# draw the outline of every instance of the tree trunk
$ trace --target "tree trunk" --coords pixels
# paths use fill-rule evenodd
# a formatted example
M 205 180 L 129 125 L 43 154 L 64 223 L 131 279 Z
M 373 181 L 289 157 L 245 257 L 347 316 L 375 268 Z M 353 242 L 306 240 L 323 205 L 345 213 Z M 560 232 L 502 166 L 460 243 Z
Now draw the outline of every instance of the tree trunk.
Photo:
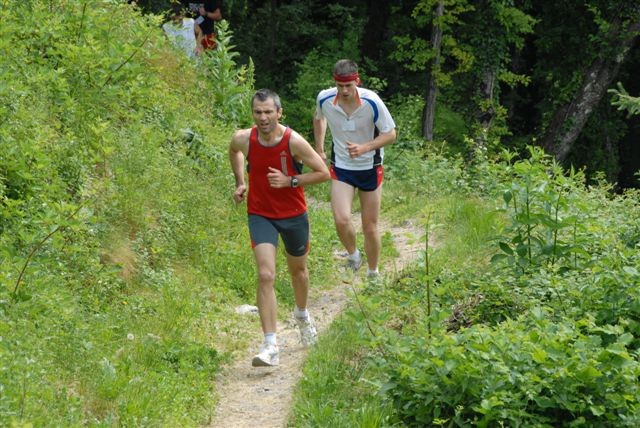
M 482 99 L 489 102 L 487 108 L 479 112 L 476 117 L 477 117 L 478 122 L 482 128 L 483 132 L 475 138 L 475 142 L 478 147 L 486 147 L 488 131 L 492 123 L 495 116 L 495 110 L 493 106 L 494 93 L 497 76 L 497 70 L 485 70 L 483 74 L 480 90 L 480 92 Z
M 559 108 L 555 113 L 546 131 L 541 143 L 545 150 L 559 161 L 565 160 L 591 114 L 606 92 L 618 73 L 619 69 L 635 39 L 640 28 L 640 19 L 630 25 L 624 34 L 617 34 L 620 30 L 620 25 L 614 25 L 608 44 L 605 48 L 607 52 L 602 52 L 586 71 L 581 86 L 570 103 Z
M 381 44 L 384 39 L 388 18 L 390 14 L 390 8 L 391 2 L 382 2 L 378 0 L 367 0 L 368 19 L 364 31 L 365 36 L 362 40 L 362 50 L 363 56 L 377 62 L 380 58 Z
M 437 4 L 432 28 L 431 43 L 434 54 L 431 64 L 429 75 L 429 80 L 424 109 L 423 114 L 423 119 L 422 136 L 428 141 L 433 141 L 433 134 L 435 119 L 435 113 L 437 89 L 437 76 L 440 66 L 440 61 L 442 37 L 442 29 L 438 22 L 443 15 L 444 11 L 444 1 L 440 0 Z
M 279 0 L 271 0 L 270 3 L 269 13 L 270 15 L 270 21 L 271 25 L 269 26 L 267 47 L 268 45 L 269 52 L 274 53 L 276 52 L 278 36 L 279 24 L 279 16 L 278 12 L 279 4 Z M 269 70 L 269 72 L 275 72 L 276 67 L 277 68 L 275 55 L 266 55 L 266 70 Z

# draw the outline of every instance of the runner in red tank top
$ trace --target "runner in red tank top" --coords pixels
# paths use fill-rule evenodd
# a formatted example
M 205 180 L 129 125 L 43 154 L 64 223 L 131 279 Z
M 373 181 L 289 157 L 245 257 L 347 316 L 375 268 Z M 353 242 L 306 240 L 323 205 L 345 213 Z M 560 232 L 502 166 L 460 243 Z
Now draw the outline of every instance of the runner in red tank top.
M 310 345 L 316 341 L 316 331 L 307 309 L 307 300 L 309 284 L 309 275 L 307 265 L 307 255 L 309 247 L 309 225 L 303 186 L 323 182 L 330 178 L 328 170 L 322 159 L 301 135 L 278 123 L 283 113 L 279 97 L 275 92 L 265 89 L 258 90 L 252 100 L 252 111 L 255 127 L 239 130 L 234 133 L 229 148 L 229 157 L 236 184 L 233 199 L 239 203 L 247 199 L 249 229 L 258 273 L 257 302 L 265 341 L 252 362 L 253 366 L 278 366 L 279 360 L 276 336 L 277 302 L 274 287 L 276 268 L 276 248 L 280 236 L 285 246 L 288 267 L 291 278 L 296 306 L 294 316 L 299 326 L 303 345 Z M 248 164 L 249 187 L 245 183 L 245 158 Z M 302 163 L 308 168 L 310 172 L 302 172 Z
M 290 139 L 292 132 L 291 128 L 286 128 L 280 142 L 273 146 L 267 146 L 259 142 L 258 126 L 251 128 L 249 149 L 247 159 L 250 167 L 249 174 L 248 213 L 274 219 L 290 218 L 306 213 L 306 203 L 302 186 L 273 189 L 267 178 L 270 168 L 279 169 L 286 176 L 302 173 L 302 165 L 295 161 L 289 149 Z

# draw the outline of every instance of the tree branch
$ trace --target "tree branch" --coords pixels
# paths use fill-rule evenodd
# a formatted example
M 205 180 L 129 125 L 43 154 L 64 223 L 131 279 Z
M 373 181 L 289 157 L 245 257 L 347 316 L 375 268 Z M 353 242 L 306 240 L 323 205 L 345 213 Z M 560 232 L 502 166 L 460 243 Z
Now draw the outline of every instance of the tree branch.
M 47 241 L 56 233 L 64 229 L 66 227 L 62 225 L 58 225 L 58 226 L 33 247 L 28 256 L 21 270 L 18 278 L 14 287 L 13 295 L 16 296 L 19 287 L 26 270 L 31 260 L 35 254 L 44 244 Z M 65 220 L 69 220 L 75 216 L 86 204 L 90 199 L 87 199 L 79 205 L 75 211 L 68 216 Z

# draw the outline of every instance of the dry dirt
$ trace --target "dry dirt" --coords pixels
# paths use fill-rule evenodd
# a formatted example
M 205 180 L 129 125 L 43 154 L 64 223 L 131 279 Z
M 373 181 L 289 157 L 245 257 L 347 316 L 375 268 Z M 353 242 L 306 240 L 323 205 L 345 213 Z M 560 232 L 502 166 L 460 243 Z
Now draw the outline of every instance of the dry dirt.
M 232 364 L 224 369 L 216 385 L 216 390 L 220 398 L 212 420 L 208 427 L 223 428 L 285 428 L 292 401 L 292 393 L 301 375 L 301 369 L 307 353 L 300 343 L 298 332 L 293 319 L 278 324 L 278 343 L 280 350 L 280 366 L 271 368 L 255 368 L 251 366 L 251 358 L 257 351 L 259 345 L 258 341 Z M 410 222 L 400 226 L 392 226 L 382 222 L 380 228 L 382 233 L 389 232 L 399 255 L 393 262 L 383 267 L 383 274 L 390 275 L 401 271 L 406 264 L 415 259 L 419 251 L 424 248 L 424 232 Z M 348 302 L 352 293 L 350 284 L 340 283 L 330 289 L 318 291 L 311 288 L 309 298 L 309 310 L 315 321 L 319 334 L 325 330 Z M 343 262 L 344 254 L 336 251 L 336 266 Z M 354 222 L 361 238 L 359 215 L 354 215 Z M 359 272 L 360 277 L 365 270 L 364 265 Z

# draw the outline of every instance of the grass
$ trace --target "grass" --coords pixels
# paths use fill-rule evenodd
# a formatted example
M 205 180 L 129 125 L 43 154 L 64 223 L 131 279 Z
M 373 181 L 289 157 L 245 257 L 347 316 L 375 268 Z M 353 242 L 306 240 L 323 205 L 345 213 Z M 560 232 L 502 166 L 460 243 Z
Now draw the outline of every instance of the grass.
M 147 230 L 140 230 L 133 241 L 124 234 L 111 235 L 104 259 L 112 273 L 100 285 L 87 283 L 84 289 L 27 284 L 30 299 L 11 305 L 4 301 L 0 307 L 4 321 L 0 327 L 3 393 L 0 400 L 0 419 L 8 424 L 28 421 L 36 426 L 60 425 L 69 426 L 198 426 L 208 420 L 214 400 L 213 382 L 220 365 L 231 360 L 237 351 L 244 350 L 260 331 L 259 321 L 236 315 L 233 308 L 244 303 L 255 304 L 255 279 L 254 264 L 246 229 L 246 212 L 227 203 L 222 218 L 205 215 L 207 202 L 192 199 L 190 210 L 180 220 L 184 233 L 176 235 L 156 221 Z M 310 260 L 312 268 L 312 287 L 322 288 L 332 283 L 334 231 L 331 213 L 315 209 L 311 214 L 314 238 Z M 277 288 L 281 318 L 287 317 L 293 308 L 293 297 L 282 248 L 278 255 L 278 273 Z M 191 195 L 201 191 L 194 186 Z
M 328 332 L 321 337 L 319 342 L 310 353 L 304 369 L 302 378 L 294 393 L 295 401 L 293 412 L 295 416 L 288 426 L 305 427 L 370 427 L 379 426 L 385 417 L 384 406 L 376 395 L 377 387 L 366 381 L 366 366 L 362 364 L 361 345 L 361 332 L 353 328 L 348 314 L 336 319 Z
M 407 270 L 386 275 L 384 286 L 373 292 L 361 290 L 359 298 L 365 306 L 365 313 L 360 312 L 355 302 L 350 305 L 351 309 L 336 321 L 310 354 L 304 368 L 304 376 L 294 394 L 294 409 L 288 426 L 303 427 L 335 426 L 340 427 L 375 427 L 394 426 L 393 409 L 381 393 L 386 378 L 380 368 L 385 356 L 379 353 L 377 337 L 372 336 L 366 325 L 371 324 L 376 332 L 391 329 L 405 330 L 409 334 L 415 321 L 426 313 L 425 288 L 415 290 L 414 280 L 407 282 L 404 277 L 425 278 L 424 249 L 416 260 Z M 431 217 L 429 235 L 435 235 L 436 248 L 431 248 L 430 260 L 431 278 L 436 306 L 444 303 L 440 297 L 446 294 L 444 287 L 460 287 L 461 291 L 467 286 L 447 284 L 447 273 L 452 270 L 479 268 L 486 260 L 486 244 L 502 226 L 499 214 L 479 198 L 470 197 L 463 189 L 456 190 L 453 186 L 442 192 L 434 182 L 423 192 L 414 192 L 410 181 L 398 180 L 392 175 L 385 183 L 385 195 L 383 199 L 383 217 L 392 223 L 401 224 L 409 220 L 425 231 L 412 239 L 420 239 L 425 249 L 427 217 Z M 383 232 L 383 261 L 389 266 L 399 254 L 398 249 L 394 247 L 391 232 Z M 451 163 L 428 160 L 431 176 L 445 177 L 457 174 L 455 170 L 447 172 L 451 167 Z M 393 292 L 407 286 L 411 289 L 406 291 L 413 297 Z M 396 159 L 398 163 L 408 162 L 403 156 Z M 407 198 L 407 188 L 411 189 L 412 196 Z M 417 177 L 417 181 L 422 181 L 425 177 Z

